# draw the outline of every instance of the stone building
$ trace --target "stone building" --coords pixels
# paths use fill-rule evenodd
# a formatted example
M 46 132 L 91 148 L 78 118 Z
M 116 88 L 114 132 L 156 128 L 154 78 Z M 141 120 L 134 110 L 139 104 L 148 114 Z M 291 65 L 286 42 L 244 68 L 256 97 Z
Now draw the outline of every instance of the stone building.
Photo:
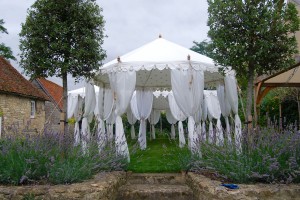
M 60 130 L 60 116 L 63 110 L 63 88 L 59 85 L 43 78 L 39 78 L 32 81 L 32 83 L 44 93 L 47 95 L 50 101 L 45 102 L 45 111 L 46 119 L 45 126 L 46 128 L 55 132 L 59 132 Z
M 18 132 L 23 132 L 36 133 L 42 131 L 44 127 L 45 121 L 45 101 L 48 101 L 48 97 L 36 88 L 32 83 L 27 80 L 6 60 L 2 57 L 0 57 L 0 124 L 1 128 L 0 137 L 3 132 L 7 133 L 19 131 Z

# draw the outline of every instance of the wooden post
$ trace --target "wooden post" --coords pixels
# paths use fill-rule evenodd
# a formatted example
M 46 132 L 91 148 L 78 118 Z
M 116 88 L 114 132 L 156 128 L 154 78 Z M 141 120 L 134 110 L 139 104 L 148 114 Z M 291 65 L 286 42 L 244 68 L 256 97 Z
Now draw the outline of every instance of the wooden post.
M 248 115 L 247 120 L 247 126 L 248 130 L 247 133 L 248 145 L 251 145 L 253 141 L 254 134 L 252 120 L 253 122 L 252 115 Z
M 2 128 L 2 116 L 0 116 L 0 138 L 1 140 Z
M 279 108 L 279 129 L 281 130 L 283 128 L 282 119 L 282 105 L 280 101 Z
M 60 132 L 63 133 L 64 133 L 65 129 L 65 113 L 63 112 L 61 112 L 60 117 Z

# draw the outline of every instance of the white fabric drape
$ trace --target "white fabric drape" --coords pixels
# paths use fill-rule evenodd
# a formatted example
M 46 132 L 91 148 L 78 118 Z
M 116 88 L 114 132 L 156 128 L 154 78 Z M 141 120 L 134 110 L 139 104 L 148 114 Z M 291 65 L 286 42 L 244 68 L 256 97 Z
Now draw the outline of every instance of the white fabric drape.
M 131 139 L 135 139 L 136 135 L 135 137 L 135 133 L 134 124 L 135 124 L 137 120 L 135 116 L 134 115 L 131 110 L 131 106 L 128 106 L 127 113 L 127 118 L 128 122 L 131 126 Z
M 114 95 L 115 103 L 116 125 L 116 136 L 115 134 L 116 139 L 115 139 L 117 154 L 122 156 L 127 157 L 128 162 L 130 162 L 130 159 L 128 147 L 124 131 L 121 115 L 126 112 L 126 110 L 130 102 L 133 93 L 135 88 L 136 78 L 136 72 L 134 71 L 127 71 L 125 72 L 121 71 L 117 71 L 119 72 L 114 72 L 110 74 L 109 73 L 109 78 L 112 91 Z
M 97 102 L 95 110 L 95 114 L 97 118 L 98 124 L 97 135 L 98 133 L 98 145 L 100 152 L 104 147 L 108 139 L 106 133 L 105 125 L 104 121 L 111 115 L 113 106 L 114 104 L 114 100 L 111 89 L 99 87 L 99 91 L 96 95 L 97 99 L 96 97 Z
M 88 142 L 90 141 L 90 131 L 89 124 L 92 120 L 96 104 L 96 98 L 94 86 L 90 83 L 86 83 L 85 86 L 85 93 L 84 108 L 84 112 L 82 122 L 82 128 L 81 132 L 82 136 L 82 146 L 85 151 L 87 143 Z
M 202 111 L 201 105 L 199 109 L 196 113 L 195 113 L 193 117 L 194 117 L 196 130 L 195 129 L 196 134 L 194 134 L 194 142 L 195 140 L 198 144 L 199 143 L 201 138 L 202 138 L 202 136 L 201 131 L 202 133 L 201 127 Z
M 241 152 L 241 121 L 238 114 L 238 100 L 237 85 L 235 77 L 233 74 L 227 74 L 224 79 L 225 83 L 226 98 L 227 98 L 232 110 L 235 115 L 235 134 L 234 139 L 235 137 L 235 144 L 239 152 L 240 150 Z
M 68 119 L 72 118 L 74 114 L 75 110 L 77 106 L 78 100 L 78 95 L 74 95 L 70 94 L 68 96 Z
M 84 99 L 80 96 L 77 96 L 78 99 L 77 104 L 77 105 L 74 112 L 75 122 L 74 134 L 75 140 L 75 145 L 78 145 L 79 144 L 81 139 L 80 134 L 81 131 L 79 127 L 79 122 L 81 121 L 83 113 L 83 103 Z
M 78 145 L 80 142 L 80 132 L 79 123 L 82 118 L 83 112 L 82 110 L 83 106 L 83 98 L 77 94 L 76 95 L 70 94 L 69 93 L 68 100 L 68 119 L 72 118 L 74 115 L 75 120 L 74 135 L 74 141 L 75 145 Z
M 225 89 L 224 85 L 218 85 L 217 90 L 217 94 L 220 105 L 221 111 L 222 114 L 225 119 L 226 127 L 226 135 L 227 141 L 230 145 L 231 143 L 231 137 L 230 128 L 229 119 L 231 108 L 227 98 L 226 97 Z
M 203 98 L 204 82 L 204 75 L 203 71 L 197 71 L 191 68 L 187 70 L 183 70 L 173 69 L 171 71 L 171 82 L 173 94 L 175 99 L 178 106 L 187 117 L 188 115 L 188 137 L 189 147 L 192 152 L 199 151 L 198 147 L 194 141 L 195 127 L 193 116 L 200 108 L 201 103 Z
M 106 119 L 107 129 L 107 134 L 108 140 L 109 142 L 113 141 L 113 125 L 115 124 L 116 120 L 116 116 L 115 112 L 111 112 L 110 116 Z
M 186 120 L 187 117 L 185 115 L 180 109 L 177 104 L 174 97 L 172 92 L 170 92 L 168 96 L 168 98 L 170 110 L 174 118 L 179 121 L 178 125 L 179 139 L 179 146 L 180 148 L 184 147 L 186 143 L 184 135 L 183 124 L 182 126 L 182 121 Z
M 215 137 L 217 146 L 218 145 L 222 145 L 224 141 L 223 130 L 221 125 L 220 116 L 221 118 L 221 113 L 219 101 L 217 95 L 217 91 L 208 91 L 208 90 L 204 92 L 208 113 L 208 114 L 210 121 L 210 128 L 212 127 L 211 122 L 212 124 L 212 118 L 217 119 L 216 130 L 216 137 Z M 210 137 L 212 137 L 213 136 L 211 132 L 213 130 L 210 130 Z
M 146 140 L 146 119 L 150 116 L 152 108 L 153 98 L 153 92 L 150 90 L 138 90 L 133 94 L 131 102 L 131 108 L 132 112 L 139 121 L 140 119 L 140 124 L 138 140 L 140 147 L 142 150 L 146 149 L 147 145 Z
M 152 110 L 152 111 L 148 119 L 148 120 L 152 127 L 151 129 L 152 133 L 151 131 L 152 137 L 154 139 L 156 139 L 155 132 L 155 125 L 159 122 L 160 116 L 160 111 L 158 110 Z
M 202 107 L 202 141 L 207 141 L 206 130 L 206 123 L 205 123 L 207 119 L 207 106 L 205 100 L 203 100 Z
M 174 127 L 176 122 L 179 120 L 175 119 L 170 110 L 171 109 L 167 109 L 166 112 L 166 117 L 169 124 L 171 124 L 171 139 L 175 139 L 176 135 L 175 131 L 175 127 Z

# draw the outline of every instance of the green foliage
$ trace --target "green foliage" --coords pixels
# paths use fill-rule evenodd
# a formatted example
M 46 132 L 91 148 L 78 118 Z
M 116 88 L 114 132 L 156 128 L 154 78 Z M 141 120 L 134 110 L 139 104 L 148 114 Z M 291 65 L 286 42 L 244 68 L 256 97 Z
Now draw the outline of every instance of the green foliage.
M 205 55 L 211 58 L 213 58 L 213 54 L 214 55 L 212 51 L 213 51 L 212 46 L 210 41 L 204 40 L 200 42 L 193 41 L 194 45 L 190 49 L 200 54 Z
M 4 43 L 0 43 L 0 56 L 4 56 L 2 57 L 9 59 L 16 60 L 16 58 L 14 57 L 12 52 L 10 48 L 5 45 Z M 3 33 L 8 34 L 7 29 L 3 26 L 4 24 L 4 20 L 2 19 L 0 19 L 0 33 Z
M 106 56 L 105 51 L 100 47 L 103 43 L 104 33 L 104 20 L 101 14 L 102 9 L 97 5 L 95 1 L 89 0 L 37 0 L 28 11 L 28 15 L 24 24 L 22 24 L 22 29 L 20 35 L 20 42 L 21 58 L 20 65 L 24 68 L 25 72 L 33 78 L 37 77 L 60 76 L 68 73 L 77 78 L 81 76 L 88 78 L 94 75 L 95 71 L 99 67 L 100 63 Z
M 289 66 L 294 62 L 293 55 L 297 53 L 297 45 L 294 33 L 299 30 L 299 20 L 297 10 L 294 5 L 290 3 L 285 6 L 278 1 L 269 0 L 257 1 L 227 0 L 229 1 L 215 0 L 208 0 L 209 8 L 209 17 L 208 24 L 210 28 L 208 34 L 212 41 L 212 45 L 215 59 L 218 63 L 224 66 L 230 66 L 237 71 L 238 74 L 243 76 L 248 73 L 252 66 L 257 74 L 263 74 L 272 71 L 284 68 Z
M 265 0 L 259 1 L 229 0 L 225 1 L 221 0 L 208 0 L 208 14 L 209 12 L 208 24 L 209 28 L 208 35 L 211 39 L 211 47 L 213 50 L 213 58 L 217 64 L 224 66 L 229 66 L 236 71 L 238 77 L 242 77 L 241 82 L 247 84 L 247 94 L 246 117 L 252 114 L 253 83 L 255 75 L 268 74 L 273 73 L 278 70 L 291 66 L 295 62 L 293 57 L 297 52 L 297 44 L 295 36 L 295 32 L 299 30 L 300 22 L 297 10 L 294 4 L 290 3 L 286 5 L 281 1 Z

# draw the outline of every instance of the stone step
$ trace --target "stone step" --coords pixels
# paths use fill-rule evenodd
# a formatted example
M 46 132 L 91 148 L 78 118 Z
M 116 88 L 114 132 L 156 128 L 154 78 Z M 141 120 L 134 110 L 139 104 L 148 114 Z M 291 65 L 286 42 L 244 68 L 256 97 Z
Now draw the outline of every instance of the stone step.
M 178 185 L 156 184 L 158 185 L 152 184 L 127 184 L 119 188 L 119 192 L 118 195 L 117 200 L 167 200 L 193 200 L 194 196 L 192 190 L 186 185 Z
M 161 184 L 174 185 L 178 185 L 185 184 L 185 179 L 183 175 L 178 173 L 134 173 L 130 175 L 127 181 L 127 183 L 132 184 Z

